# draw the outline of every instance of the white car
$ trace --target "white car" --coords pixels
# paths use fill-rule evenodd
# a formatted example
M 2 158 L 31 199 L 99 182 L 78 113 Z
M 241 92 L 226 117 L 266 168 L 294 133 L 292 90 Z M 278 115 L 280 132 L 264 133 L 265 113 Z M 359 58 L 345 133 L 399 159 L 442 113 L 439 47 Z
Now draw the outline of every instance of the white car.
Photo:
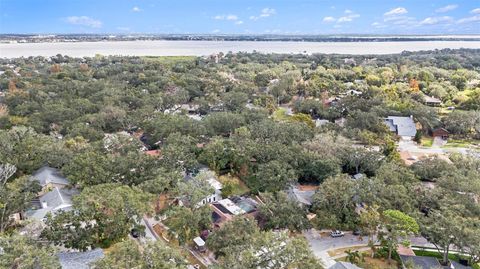
M 344 232 L 337 230 L 333 231 L 330 233 L 331 238 L 332 237 L 343 237 L 345 235 Z

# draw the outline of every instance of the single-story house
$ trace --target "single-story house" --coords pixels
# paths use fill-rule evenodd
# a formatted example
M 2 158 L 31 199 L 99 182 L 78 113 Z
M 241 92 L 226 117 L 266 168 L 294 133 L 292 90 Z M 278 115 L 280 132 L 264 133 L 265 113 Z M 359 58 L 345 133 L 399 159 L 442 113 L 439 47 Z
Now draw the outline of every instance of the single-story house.
M 313 202 L 313 195 L 315 194 L 315 190 L 302 190 L 300 189 L 296 186 L 292 186 L 288 189 L 287 193 L 290 199 L 291 199 L 304 206 L 311 206 Z
M 213 211 L 212 214 L 212 218 L 215 225 L 217 227 L 221 226 L 221 224 L 232 219 L 235 216 L 247 214 L 254 215 L 257 211 L 257 202 L 251 198 L 243 197 L 231 197 L 209 204 Z
M 83 252 L 61 252 L 56 254 L 59 259 L 60 264 L 63 269 L 87 269 L 91 268 L 91 264 L 95 262 L 104 257 L 103 251 L 100 247 L 96 249 Z
M 426 105 L 435 106 L 441 105 L 442 101 L 439 99 L 432 96 L 425 95 L 423 96 L 424 102 Z
M 437 128 L 432 131 L 432 136 L 435 137 L 439 137 L 443 139 L 443 140 L 447 140 L 449 136 L 449 132 L 446 129 L 442 128 Z
M 417 132 L 415 123 L 412 116 L 408 117 L 390 116 L 383 120 L 391 132 L 395 132 L 398 136 L 403 137 L 407 137 L 411 138 L 415 136 Z
M 403 268 L 408 268 L 429 269 L 438 269 L 443 268 L 437 258 L 433 257 L 419 256 L 403 255 L 399 255 L 403 266 Z

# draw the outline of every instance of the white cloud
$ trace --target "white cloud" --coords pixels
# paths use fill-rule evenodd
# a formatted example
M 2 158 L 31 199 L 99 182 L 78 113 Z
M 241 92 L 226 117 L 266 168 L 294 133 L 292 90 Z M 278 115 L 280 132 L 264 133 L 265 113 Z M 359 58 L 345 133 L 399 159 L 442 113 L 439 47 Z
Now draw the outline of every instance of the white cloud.
M 77 25 L 85 26 L 93 28 L 101 28 L 102 26 L 102 22 L 99 20 L 94 19 L 87 16 L 71 16 L 66 18 L 66 22 L 70 24 Z
M 117 27 L 116 29 L 120 31 L 126 31 L 127 32 L 131 30 L 131 28 L 129 27 L 125 27 L 121 26 L 123 27 Z
M 217 15 L 212 18 L 216 20 L 221 20 L 236 21 L 238 20 L 238 16 L 236 15 L 230 14 L 226 14 L 228 15 Z
M 480 22 L 480 15 L 475 15 L 475 16 L 463 18 L 457 21 L 457 23 L 461 23 L 459 24 L 465 23 Z
M 449 4 L 451 5 L 447 5 L 443 7 L 441 7 L 435 10 L 436 13 L 443 13 L 454 10 L 459 6 L 455 4 Z
M 384 16 L 396 16 L 408 13 L 407 9 L 406 9 L 402 7 L 399 7 L 395 8 L 385 13 L 384 12 Z
M 239 20 L 235 22 L 236 25 L 240 25 L 244 23 L 242 20 Z
M 471 9 L 470 13 L 475 14 L 480 14 L 480 8 L 476 8 L 472 10 Z
M 334 17 L 328 16 L 323 18 L 323 22 L 328 22 L 326 23 L 335 22 L 336 20 Z
M 350 22 L 354 20 L 356 18 L 360 17 L 360 15 L 355 13 L 351 10 L 348 9 L 344 11 L 344 13 L 345 15 L 337 19 L 334 17 L 330 16 L 324 17 L 322 21 L 326 23 L 332 23 L 334 22 L 339 23 Z
M 139 12 L 143 10 L 138 7 L 139 6 L 134 6 L 132 9 L 133 12 Z
M 339 18 L 337 22 L 339 23 L 346 22 L 350 22 L 354 20 L 356 18 L 360 17 L 360 15 L 358 14 L 349 14 L 351 15 L 344 16 Z
M 377 22 L 375 22 L 371 24 L 371 26 L 376 28 L 378 29 L 382 28 L 386 28 L 387 26 L 387 25 Z
M 257 16 L 250 16 L 249 18 L 252 20 L 257 20 L 262 18 L 266 18 L 276 14 L 276 10 L 272 8 L 265 8 L 263 9 L 262 9 L 260 14 Z
M 433 25 L 440 24 L 449 23 L 453 22 L 453 18 L 448 16 L 445 16 L 441 17 L 428 17 L 419 23 L 419 25 Z
M 216 29 L 211 32 L 213 33 L 219 33 L 221 31 L 218 29 Z

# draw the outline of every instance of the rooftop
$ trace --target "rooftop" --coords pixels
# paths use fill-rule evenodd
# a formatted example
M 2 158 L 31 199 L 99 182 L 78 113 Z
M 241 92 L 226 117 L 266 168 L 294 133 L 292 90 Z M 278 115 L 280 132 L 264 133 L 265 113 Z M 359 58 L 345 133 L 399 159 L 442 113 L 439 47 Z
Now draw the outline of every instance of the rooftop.
M 428 269 L 443 268 L 437 259 L 438 258 L 431 257 L 419 256 L 399 255 L 401 260 L 404 265 L 409 264 L 413 264 L 415 268 Z
M 356 265 L 351 263 L 345 262 L 339 261 L 341 262 L 336 262 L 335 264 L 328 268 L 331 269 L 362 269 Z
M 39 169 L 35 172 L 33 173 L 32 177 L 36 179 L 42 187 L 47 185 L 51 183 L 56 184 L 69 185 L 70 183 L 68 179 L 64 177 L 58 169 L 47 166 L 43 166 L 43 167 Z
M 414 122 L 412 117 L 406 117 L 390 116 L 385 119 L 385 124 L 389 127 L 390 131 L 394 132 L 398 135 L 401 136 L 414 137 L 416 134 L 416 127 L 415 122 Z
M 61 252 L 57 254 L 60 263 L 63 269 L 87 269 L 91 268 L 90 264 L 104 257 L 103 249 L 98 248 L 96 249 L 84 252 Z
M 223 199 L 217 202 L 219 204 L 229 212 L 230 214 L 235 215 L 240 215 L 246 213 L 246 212 L 232 201 L 230 199 L 226 198 L 227 199 Z

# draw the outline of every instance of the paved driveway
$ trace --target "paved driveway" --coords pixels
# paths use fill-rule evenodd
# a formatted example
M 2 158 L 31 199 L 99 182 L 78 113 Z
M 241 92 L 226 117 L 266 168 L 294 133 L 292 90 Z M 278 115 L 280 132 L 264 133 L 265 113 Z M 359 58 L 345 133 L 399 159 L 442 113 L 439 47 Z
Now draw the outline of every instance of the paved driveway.
M 321 260 L 321 261 L 326 269 L 336 263 L 333 258 L 329 256 L 328 251 L 331 250 L 341 248 L 359 246 L 366 246 L 368 243 L 368 238 L 363 236 L 363 240 L 360 240 L 358 236 L 351 235 L 351 232 L 347 232 L 344 237 L 334 238 L 330 237 L 328 234 L 324 235 L 320 235 L 320 231 L 313 229 L 309 229 L 311 230 L 304 231 L 303 234 L 307 240 L 313 252 L 317 258 Z
M 335 264 L 334 258 L 329 256 L 328 251 L 342 248 L 353 247 L 366 247 L 368 244 L 368 237 L 364 236 L 362 241 L 359 236 L 352 235 L 352 232 L 346 232 L 344 237 L 334 238 L 330 237 L 328 233 L 321 234 L 318 230 L 311 229 L 303 232 L 304 237 L 306 238 L 309 244 L 312 251 L 319 260 L 321 261 L 325 268 L 328 268 L 334 264 Z M 412 237 L 410 240 L 412 245 L 418 246 L 429 247 L 434 247 L 425 238 L 421 237 Z

